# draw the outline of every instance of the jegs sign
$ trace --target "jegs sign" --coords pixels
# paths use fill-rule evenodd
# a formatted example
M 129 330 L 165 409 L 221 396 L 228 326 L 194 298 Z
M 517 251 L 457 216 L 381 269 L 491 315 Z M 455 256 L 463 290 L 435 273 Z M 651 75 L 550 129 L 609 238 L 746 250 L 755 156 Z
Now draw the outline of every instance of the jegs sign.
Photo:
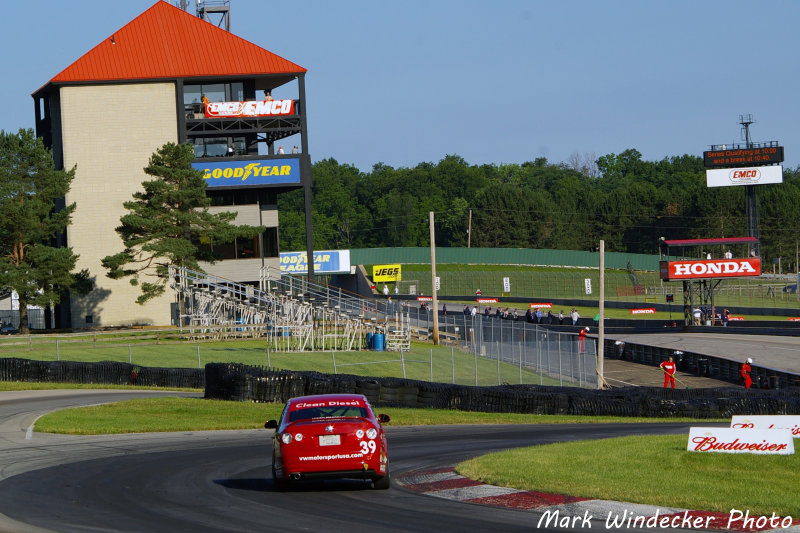
M 761 263 L 760 258 L 745 258 L 739 259 L 698 260 L 694 261 L 660 261 L 660 278 L 666 281 L 690 279 L 702 279 L 728 277 L 761 276 Z
M 389 265 L 373 265 L 373 282 L 395 282 L 401 280 L 401 264 L 391 264 Z

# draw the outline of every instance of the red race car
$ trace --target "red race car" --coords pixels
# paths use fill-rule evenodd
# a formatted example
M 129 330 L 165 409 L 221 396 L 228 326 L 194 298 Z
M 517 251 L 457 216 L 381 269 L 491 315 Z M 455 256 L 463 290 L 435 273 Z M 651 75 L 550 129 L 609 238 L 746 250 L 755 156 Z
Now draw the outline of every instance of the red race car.
M 274 429 L 272 461 L 272 475 L 276 488 L 285 488 L 290 481 L 305 479 L 343 478 L 371 479 L 376 489 L 389 489 L 390 478 L 386 436 L 382 425 L 390 420 L 388 415 L 375 415 L 366 397 L 356 394 L 331 394 L 292 398 L 287 402 L 279 421 L 270 420 L 265 423 L 265 428 Z

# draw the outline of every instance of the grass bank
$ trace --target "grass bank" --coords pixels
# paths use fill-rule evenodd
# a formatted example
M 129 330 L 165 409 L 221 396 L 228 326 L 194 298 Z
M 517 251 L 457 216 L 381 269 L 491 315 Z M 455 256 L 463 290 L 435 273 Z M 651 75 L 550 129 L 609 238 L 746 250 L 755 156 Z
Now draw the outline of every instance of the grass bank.
M 192 431 L 234 429 L 260 429 L 267 419 L 278 419 L 284 404 L 260 404 L 200 399 L 199 398 L 165 398 L 137 399 L 94 406 L 66 409 L 47 414 L 37 420 L 35 427 L 36 431 L 69 434 L 102 434 L 177 431 Z M 378 408 L 379 412 L 391 415 L 391 426 L 462 424 L 527 424 L 592 423 L 690 422 L 690 419 L 666 419 L 580 416 L 572 415 L 546 415 L 503 413 L 485 413 L 432 409 L 398 408 Z
M 734 508 L 759 514 L 800 517 L 800 503 L 797 497 L 797 488 L 800 484 L 800 454 L 788 456 L 686 452 L 687 435 L 674 436 L 636 436 L 599 440 L 550 444 L 489 454 L 460 464 L 456 469 L 462 475 L 491 484 L 523 489 L 662 506 L 695 509 L 728 513 Z

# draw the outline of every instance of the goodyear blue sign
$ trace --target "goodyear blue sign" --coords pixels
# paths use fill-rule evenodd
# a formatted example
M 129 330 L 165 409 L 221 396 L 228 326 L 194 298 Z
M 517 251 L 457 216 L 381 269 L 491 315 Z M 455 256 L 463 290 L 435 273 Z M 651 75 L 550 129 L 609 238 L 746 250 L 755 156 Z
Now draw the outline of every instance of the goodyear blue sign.
M 192 163 L 193 168 L 202 170 L 208 187 L 233 187 L 296 184 L 301 184 L 300 169 L 300 160 L 296 158 L 283 158 L 279 159 L 269 159 L 238 161 L 234 160 L 209 161 L 197 162 Z
M 314 270 L 315 274 L 323 274 L 350 273 L 350 250 L 336 250 L 334 251 L 314 251 Z M 289 274 L 308 274 L 307 252 L 280 252 L 280 269 L 282 273 Z

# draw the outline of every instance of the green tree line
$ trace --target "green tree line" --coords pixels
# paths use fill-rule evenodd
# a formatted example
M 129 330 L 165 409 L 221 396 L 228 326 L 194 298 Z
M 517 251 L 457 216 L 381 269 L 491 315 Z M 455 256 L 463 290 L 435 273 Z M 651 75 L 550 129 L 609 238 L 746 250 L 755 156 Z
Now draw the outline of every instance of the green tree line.
M 472 213 L 470 246 L 589 250 L 603 238 L 608 251 L 653 254 L 658 253 L 658 239 L 738 237 L 747 235 L 745 187 L 707 188 L 702 158 L 690 154 L 646 162 L 635 148 L 620 153 L 601 156 L 588 165 L 548 162 L 544 157 L 520 164 L 496 164 L 470 165 L 458 155 L 448 155 L 436 164 L 423 162 L 412 168 L 394 168 L 378 162 L 369 173 L 330 158 L 313 164 L 313 224 L 315 249 L 429 246 L 428 212 L 435 212 L 437 246 L 456 247 L 467 246 L 470 209 Z M 784 184 L 756 186 L 760 208 L 761 255 L 768 260 L 782 256 L 785 267 L 793 264 L 800 231 L 800 169 L 784 169 Z M 284 251 L 305 249 L 302 190 L 279 195 L 280 245 Z

